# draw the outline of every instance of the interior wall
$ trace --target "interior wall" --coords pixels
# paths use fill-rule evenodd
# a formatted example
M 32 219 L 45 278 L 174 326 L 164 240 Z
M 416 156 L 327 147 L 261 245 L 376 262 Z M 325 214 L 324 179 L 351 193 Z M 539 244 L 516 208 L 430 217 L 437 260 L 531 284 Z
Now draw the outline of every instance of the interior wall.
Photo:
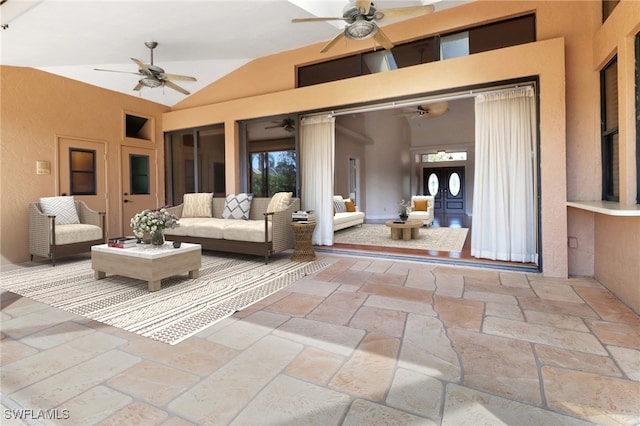
M 107 159 L 106 185 L 107 191 L 107 231 L 110 236 L 120 235 L 123 224 L 121 209 L 122 195 L 120 189 L 120 147 L 124 145 L 141 146 L 156 150 L 159 161 L 155 168 L 157 182 L 164 182 L 164 153 L 161 114 L 170 108 L 138 98 L 103 89 L 30 68 L 2 66 L 0 70 L 2 104 L 0 194 L 0 258 L 2 264 L 29 261 L 28 244 L 28 205 L 41 197 L 59 195 L 56 140 L 59 136 L 105 142 Z M 152 131 L 152 141 L 141 141 L 124 137 L 124 111 L 153 119 L 155 127 Z M 36 161 L 47 161 L 51 163 L 51 174 L 36 175 Z M 159 198 L 156 205 L 140 207 L 156 207 L 165 201 L 161 183 Z

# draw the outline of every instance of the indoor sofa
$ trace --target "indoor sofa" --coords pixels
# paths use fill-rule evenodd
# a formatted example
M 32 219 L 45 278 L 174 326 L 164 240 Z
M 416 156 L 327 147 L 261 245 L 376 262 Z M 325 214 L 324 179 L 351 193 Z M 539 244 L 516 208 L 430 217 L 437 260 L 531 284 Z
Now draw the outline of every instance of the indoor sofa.
M 334 195 L 333 198 L 334 209 L 333 226 L 334 232 L 343 229 L 353 226 L 364 224 L 365 213 L 360 211 L 358 207 L 349 199 L 343 199 L 343 197 L 339 195 Z
M 210 193 L 184 194 L 183 204 L 166 209 L 179 218 L 178 227 L 164 230 L 167 240 L 200 244 L 202 249 L 264 256 L 266 264 L 271 255 L 294 247 L 294 238 L 291 226 L 292 213 L 300 209 L 300 199 L 291 197 L 291 193 L 278 193 L 271 198 L 253 197 L 249 194 L 230 194 L 225 198 L 215 197 Z

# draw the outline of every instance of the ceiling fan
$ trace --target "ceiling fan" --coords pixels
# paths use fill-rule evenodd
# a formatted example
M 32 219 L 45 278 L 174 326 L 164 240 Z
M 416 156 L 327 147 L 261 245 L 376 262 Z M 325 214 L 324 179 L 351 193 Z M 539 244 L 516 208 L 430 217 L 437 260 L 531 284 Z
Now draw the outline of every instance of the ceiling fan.
M 376 9 L 373 2 L 366 0 L 352 0 L 343 8 L 343 17 L 330 17 L 300 18 L 291 20 L 293 23 L 314 22 L 336 20 L 342 20 L 346 22 L 345 29 L 325 45 L 320 53 L 325 53 L 339 41 L 345 37 L 354 40 L 361 40 L 373 37 L 375 41 L 388 51 L 395 46 L 391 41 L 378 26 L 376 22 L 386 19 L 407 18 L 418 16 L 434 12 L 434 6 L 430 5 L 385 9 Z
M 401 116 L 410 117 L 410 119 L 423 118 L 427 119 L 437 117 L 446 114 L 449 110 L 448 106 L 448 102 L 445 101 L 441 102 L 437 102 L 429 104 L 425 104 L 419 105 L 415 107 L 407 107 L 402 109 L 406 112 L 399 114 L 395 115 Z
M 166 86 L 170 88 L 186 95 L 191 93 L 174 83 L 175 80 L 182 81 L 198 81 L 193 77 L 166 73 L 161 67 L 154 65 L 153 58 L 153 49 L 157 47 L 158 43 L 154 41 L 145 42 L 145 46 L 150 49 L 150 64 L 146 64 L 139 60 L 134 58 L 130 58 L 138 67 L 138 73 L 123 71 L 100 69 L 93 69 L 99 71 L 126 73 L 142 76 L 133 90 L 138 91 L 144 87 L 153 88 L 162 86 Z
M 281 128 L 290 133 L 295 131 L 295 120 L 291 118 L 287 118 L 280 121 L 273 121 L 271 122 L 275 124 L 272 126 L 265 127 L 265 129 L 270 129 Z

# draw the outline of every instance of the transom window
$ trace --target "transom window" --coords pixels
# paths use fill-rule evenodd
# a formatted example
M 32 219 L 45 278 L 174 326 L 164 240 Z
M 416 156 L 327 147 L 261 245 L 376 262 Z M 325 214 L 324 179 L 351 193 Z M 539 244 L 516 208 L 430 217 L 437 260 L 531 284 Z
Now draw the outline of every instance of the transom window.
M 436 153 L 421 154 L 421 161 L 425 163 L 447 162 L 458 161 L 467 161 L 467 151 L 453 152 L 439 151 Z

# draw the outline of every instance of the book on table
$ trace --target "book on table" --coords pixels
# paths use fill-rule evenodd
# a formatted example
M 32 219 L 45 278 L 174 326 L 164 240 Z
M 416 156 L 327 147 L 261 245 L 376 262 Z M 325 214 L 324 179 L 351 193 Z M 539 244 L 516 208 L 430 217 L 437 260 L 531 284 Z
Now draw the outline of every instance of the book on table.
M 107 244 L 109 247 L 122 248 L 128 248 L 135 247 L 137 243 L 137 237 L 116 237 L 114 238 L 109 238 Z

